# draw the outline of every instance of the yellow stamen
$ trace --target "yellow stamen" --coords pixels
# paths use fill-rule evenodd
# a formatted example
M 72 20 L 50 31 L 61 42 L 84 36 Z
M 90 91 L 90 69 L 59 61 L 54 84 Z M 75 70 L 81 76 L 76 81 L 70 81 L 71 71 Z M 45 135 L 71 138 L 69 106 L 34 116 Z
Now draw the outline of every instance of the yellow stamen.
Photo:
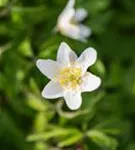
M 69 68 L 65 68 L 60 71 L 60 74 L 59 81 L 62 87 L 70 89 L 74 89 L 77 88 L 80 82 L 81 73 L 81 69 L 79 68 L 67 67 Z

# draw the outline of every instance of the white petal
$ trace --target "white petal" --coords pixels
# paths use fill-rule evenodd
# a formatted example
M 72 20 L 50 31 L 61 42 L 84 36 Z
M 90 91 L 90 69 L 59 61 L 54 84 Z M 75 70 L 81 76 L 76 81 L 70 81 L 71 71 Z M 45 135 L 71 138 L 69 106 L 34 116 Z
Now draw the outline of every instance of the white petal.
M 56 62 L 52 60 L 44 60 L 40 59 L 38 60 L 37 60 L 36 64 L 39 70 L 46 76 L 50 79 L 52 79 L 56 77 L 59 73 L 61 66 L 62 65 L 60 65 Z
M 83 93 L 84 92 L 90 92 L 95 90 L 99 87 L 101 83 L 101 79 L 100 78 L 96 76 L 91 73 L 87 72 L 85 76 L 82 78 L 82 82 L 80 86 L 80 87 Z
M 62 31 L 61 29 L 61 33 L 66 36 L 73 39 L 77 40 L 81 40 L 82 42 L 82 37 L 80 37 L 80 30 L 79 26 L 72 24 L 67 24 L 63 29 Z
M 75 14 L 74 19 L 75 21 L 80 22 L 84 20 L 88 15 L 87 11 L 85 9 L 81 8 L 78 9 L 77 8 Z
M 80 32 L 80 36 L 86 38 L 88 38 L 92 33 L 91 29 L 90 28 L 86 26 L 81 24 L 80 26 L 79 24 Z
M 61 33 L 66 36 L 70 38 L 84 42 L 88 41 L 87 40 L 86 38 L 89 36 L 91 31 L 90 30 L 90 29 L 85 26 L 73 24 L 66 24 L 64 28 L 63 29 L 62 31 L 61 29 Z
M 63 41 L 60 45 L 57 55 L 57 61 L 61 64 L 66 65 L 70 65 L 70 63 L 74 62 L 77 58 L 77 56 L 74 51 L 72 51 L 70 47 L 64 42 Z
M 58 19 L 58 26 L 61 26 L 59 27 L 64 26 L 70 21 L 71 21 L 71 20 L 75 14 L 75 8 L 74 10 L 75 0 L 69 0 L 66 6 L 60 15 Z
M 76 62 L 78 63 L 76 64 L 79 64 L 81 68 L 83 73 L 85 73 L 89 66 L 93 65 L 95 62 L 97 58 L 97 53 L 95 49 L 91 48 L 87 48 L 81 55 Z
M 81 106 L 82 102 L 82 100 L 81 93 L 77 91 L 67 91 L 69 92 L 65 92 L 64 97 L 67 105 L 71 110 L 75 110 L 79 108 Z
M 42 92 L 42 96 L 45 98 L 52 99 L 58 98 L 63 96 L 63 89 L 58 82 L 56 82 L 50 81 L 45 87 Z
M 65 10 L 59 15 L 58 20 L 58 26 L 57 24 L 58 28 L 64 28 L 66 25 L 67 27 L 67 25 L 72 19 L 75 13 L 75 11 L 72 7 L 71 9 L 67 9 Z
M 72 8 L 73 8 L 75 4 L 75 0 L 69 0 L 65 8 L 67 9 Z

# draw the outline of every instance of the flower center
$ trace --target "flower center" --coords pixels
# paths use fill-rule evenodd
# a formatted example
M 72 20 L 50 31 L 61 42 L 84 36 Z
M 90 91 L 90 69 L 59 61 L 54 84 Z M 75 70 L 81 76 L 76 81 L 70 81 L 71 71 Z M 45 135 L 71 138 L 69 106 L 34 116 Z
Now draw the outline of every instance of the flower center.
M 81 69 L 80 68 L 68 67 L 69 68 L 65 68 L 60 71 L 60 74 L 59 81 L 62 87 L 70 89 L 74 89 L 77 88 L 80 82 L 81 73 Z

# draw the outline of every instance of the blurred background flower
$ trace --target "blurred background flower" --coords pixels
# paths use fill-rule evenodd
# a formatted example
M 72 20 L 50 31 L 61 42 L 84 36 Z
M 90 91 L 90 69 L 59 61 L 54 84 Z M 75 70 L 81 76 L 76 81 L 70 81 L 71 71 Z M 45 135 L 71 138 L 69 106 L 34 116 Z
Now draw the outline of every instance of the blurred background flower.
M 0 0 L 0 150 L 74 150 L 78 149 L 85 150 L 135 150 L 135 72 L 135 0 L 77 0 L 75 8 L 85 8 L 88 12 L 88 17 L 83 23 L 92 29 L 92 35 L 86 44 L 79 41 L 73 40 L 58 33 L 57 34 L 51 33 L 56 23 L 59 15 L 67 4 L 67 0 L 34 0 L 30 1 L 26 0 Z M 98 61 L 88 70 L 102 78 L 102 86 L 97 90 L 92 93 L 82 93 L 83 103 L 80 110 L 71 112 L 63 103 L 62 99 L 49 101 L 42 98 L 40 92 L 49 80 L 43 76 L 35 66 L 37 58 L 47 59 L 49 58 L 55 60 L 58 46 L 63 41 L 67 42 L 79 56 L 86 47 L 94 47 L 98 53 Z
M 83 41 L 81 42 L 86 42 L 88 37 L 91 35 L 91 30 L 90 28 L 86 26 L 79 22 L 81 22 L 85 20 L 88 15 L 86 10 L 83 8 L 81 8 L 75 9 L 75 6 L 76 0 L 68 0 L 68 2 L 66 6 L 60 15 L 59 15 L 57 23 L 55 30 L 56 32 L 58 31 L 62 33 L 60 34 L 62 34 L 73 39 Z

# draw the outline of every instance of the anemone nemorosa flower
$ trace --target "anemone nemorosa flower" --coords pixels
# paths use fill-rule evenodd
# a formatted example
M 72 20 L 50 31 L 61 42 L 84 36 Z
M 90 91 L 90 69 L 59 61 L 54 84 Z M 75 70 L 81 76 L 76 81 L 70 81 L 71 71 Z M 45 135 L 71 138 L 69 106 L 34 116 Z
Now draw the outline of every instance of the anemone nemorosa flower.
M 62 42 L 58 50 L 57 57 L 57 61 L 49 60 L 51 59 L 43 60 L 41 59 L 37 60 L 36 64 L 40 71 L 51 80 L 45 87 L 42 92 L 42 96 L 45 98 L 49 99 L 53 99 L 61 97 L 64 97 L 65 101 L 67 105 L 71 110 L 75 110 L 79 108 L 81 105 L 82 101 L 81 92 L 90 92 L 96 89 L 100 86 L 101 82 L 100 78 L 87 71 L 88 67 L 94 64 L 96 60 L 97 56 L 97 52 L 92 47 L 88 48 L 82 53 L 80 57 L 77 56 L 66 43 Z
M 69 0 L 65 8 L 59 16 L 58 19 L 56 27 L 56 31 L 58 31 L 62 34 L 70 38 L 77 40 L 83 41 L 84 42 L 88 40 L 86 40 L 91 34 L 91 29 L 84 25 L 80 23 L 80 22 L 84 20 L 87 16 L 88 15 L 86 10 L 82 8 L 79 8 L 75 10 L 74 6 L 75 4 L 75 0 Z

